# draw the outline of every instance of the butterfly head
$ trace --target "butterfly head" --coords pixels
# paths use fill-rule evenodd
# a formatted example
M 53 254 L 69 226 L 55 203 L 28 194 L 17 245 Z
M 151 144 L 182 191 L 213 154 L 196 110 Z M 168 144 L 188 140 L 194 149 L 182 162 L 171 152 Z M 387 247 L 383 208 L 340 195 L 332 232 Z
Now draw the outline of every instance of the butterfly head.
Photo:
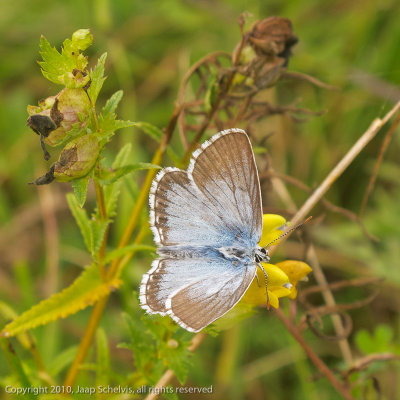
M 256 263 L 264 262 L 268 263 L 270 259 L 268 251 L 269 250 L 262 247 L 258 247 L 255 251 L 255 253 L 254 258 Z

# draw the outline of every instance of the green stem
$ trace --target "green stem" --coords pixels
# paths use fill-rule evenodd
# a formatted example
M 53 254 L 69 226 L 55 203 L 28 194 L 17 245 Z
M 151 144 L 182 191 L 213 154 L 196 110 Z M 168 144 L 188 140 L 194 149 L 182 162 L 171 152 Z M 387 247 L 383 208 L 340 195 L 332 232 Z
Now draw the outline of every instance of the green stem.
M 107 213 L 105 203 L 103 187 L 101 185 L 96 179 L 94 181 L 97 203 L 100 215 L 100 217 L 104 222 L 107 218 Z M 103 261 L 105 254 L 106 247 L 109 229 L 108 230 L 108 226 L 104 235 L 103 241 L 99 250 L 98 257 L 100 270 L 101 268 L 103 278 L 105 278 L 105 267 Z

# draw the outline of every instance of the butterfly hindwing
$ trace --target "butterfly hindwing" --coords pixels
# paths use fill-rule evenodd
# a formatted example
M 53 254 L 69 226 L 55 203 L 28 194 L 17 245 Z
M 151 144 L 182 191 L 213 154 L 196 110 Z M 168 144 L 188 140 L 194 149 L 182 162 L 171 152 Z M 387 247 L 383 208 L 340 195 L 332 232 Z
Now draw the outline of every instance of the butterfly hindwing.
M 199 259 L 160 259 L 154 261 L 152 270 L 143 276 L 141 291 L 141 305 L 148 311 L 152 313 L 168 314 L 177 322 L 187 330 L 197 332 L 227 312 L 239 301 L 254 277 L 256 268 L 253 263 L 232 265 L 232 263 L 222 258 L 205 258 Z

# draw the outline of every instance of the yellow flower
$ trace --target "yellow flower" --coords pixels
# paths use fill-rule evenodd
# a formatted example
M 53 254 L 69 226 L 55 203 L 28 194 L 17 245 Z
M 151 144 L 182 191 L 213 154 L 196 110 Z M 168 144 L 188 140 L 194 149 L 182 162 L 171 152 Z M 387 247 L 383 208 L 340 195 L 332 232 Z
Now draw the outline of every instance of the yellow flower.
M 262 263 L 263 267 L 266 271 L 268 280 L 267 285 L 269 302 L 272 307 L 279 308 L 279 298 L 286 297 L 293 299 L 296 297 L 297 293 L 296 285 L 298 281 L 304 278 L 307 274 L 311 272 L 311 268 L 304 262 L 292 260 L 286 260 L 275 265 L 273 264 Z M 263 214 L 263 230 L 261 239 L 259 243 L 260 246 L 265 246 L 278 238 L 282 233 L 282 229 L 287 221 L 282 216 L 271 214 Z M 264 274 L 258 267 L 257 272 L 257 278 L 255 278 L 241 300 L 246 303 L 256 305 L 267 304 L 266 286 Z
M 267 285 L 269 304 L 275 308 L 279 308 L 279 299 L 283 297 L 295 298 L 297 294 L 296 284 L 300 280 L 304 278 L 311 272 L 311 268 L 304 262 L 293 260 L 287 260 L 274 264 L 261 263 L 267 274 Z M 212 324 L 211 331 L 227 329 L 240 320 L 245 318 L 252 314 L 254 306 L 267 305 L 267 300 L 266 287 L 264 273 L 257 267 L 257 275 L 254 279 L 238 304 L 230 311 Z M 263 230 L 259 245 L 264 247 L 279 237 L 282 233 L 282 229 L 287 222 L 282 216 L 271 214 L 263 214 Z

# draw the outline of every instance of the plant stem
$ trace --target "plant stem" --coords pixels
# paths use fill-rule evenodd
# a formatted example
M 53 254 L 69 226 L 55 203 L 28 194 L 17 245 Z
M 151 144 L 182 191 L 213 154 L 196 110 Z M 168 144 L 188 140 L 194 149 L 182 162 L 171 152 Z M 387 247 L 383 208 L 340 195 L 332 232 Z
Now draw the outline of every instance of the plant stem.
M 101 185 L 96 179 L 94 181 L 97 203 L 101 219 L 104 221 L 107 219 L 107 213 L 105 204 L 103 187 Z M 103 263 L 103 260 L 105 256 L 105 252 L 106 248 L 109 229 L 107 226 L 101 246 L 99 250 L 99 266 L 101 270 L 103 279 L 105 278 L 105 267 Z
M 64 385 L 73 385 L 79 371 L 80 364 L 85 360 L 101 317 L 110 295 L 106 295 L 97 302 L 94 306 L 88 323 L 75 358 L 67 374 Z M 118 248 L 124 247 L 129 241 L 133 232 L 138 224 L 140 213 L 147 199 L 151 184 L 157 170 L 149 170 L 147 174 L 137 201 L 132 211 L 127 225 L 118 245 Z M 161 164 L 162 158 L 174 130 L 181 108 L 176 106 L 159 147 L 152 160 L 152 164 Z M 121 258 L 117 258 L 111 265 L 106 275 L 106 279 L 112 279 L 119 270 Z M 102 193 L 102 189 L 100 186 L 98 201 L 100 214 L 106 216 L 104 201 L 104 197 Z M 144 235 L 144 230 L 141 230 L 137 236 L 134 243 L 138 244 L 142 239 Z M 125 257 L 123 260 L 125 266 L 129 258 Z M 132 257 L 134 251 L 128 256 Z M 96 187 L 96 194 L 99 192 Z
M 72 364 L 68 372 L 64 382 L 64 386 L 72 386 L 76 379 L 81 364 L 85 359 L 93 339 L 96 330 L 104 309 L 107 303 L 109 297 L 109 293 L 107 295 L 101 298 L 94 306 L 87 326 L 82 339 L 80 343 L 78 351 Z
M 301 346 L 309 358 L 323 375 L 327 378 L 337 391 L 342 395 L 344 399 L 349 400 L 354 400 L 348 388 L 341 382 L 337 378 L 324 362 L 319 357 L 306 342 L 301 333 L 296 326 L 293 325 L 280 309 L 276 309 L 275 313 L 279 318 L 293 337 Z

